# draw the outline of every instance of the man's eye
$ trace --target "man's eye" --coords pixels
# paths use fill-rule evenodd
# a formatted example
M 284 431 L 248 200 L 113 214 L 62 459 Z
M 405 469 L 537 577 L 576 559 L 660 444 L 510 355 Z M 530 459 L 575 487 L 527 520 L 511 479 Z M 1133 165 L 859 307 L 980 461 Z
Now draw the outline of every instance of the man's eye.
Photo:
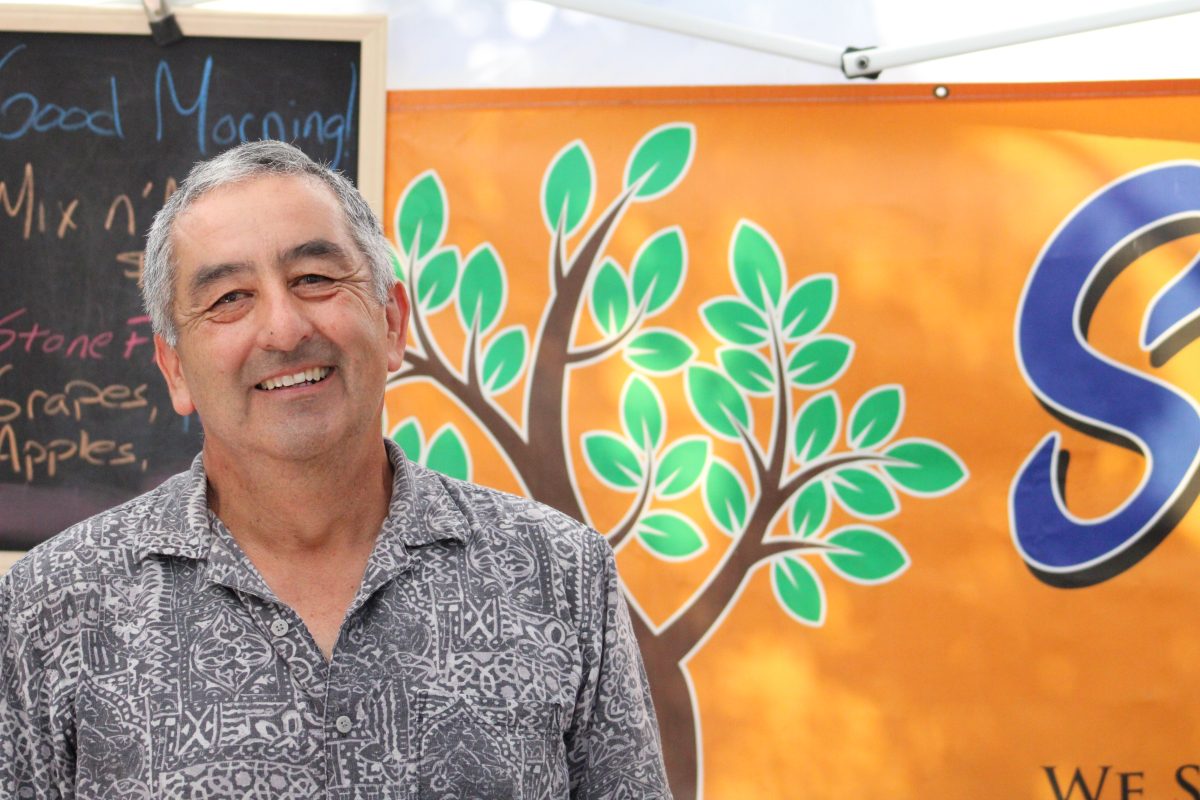
M 328 282 L 328 278 L 322 275 L 314 274 L 308 274 L 301 277 L 296 281 L 298 285 L 316 285 Z
M 214 307 L 229 304 L 237 301 L 241 299 L 245 296 L 245 293 L 240 291 L 232 291 L 224 294 L 214 303 Z

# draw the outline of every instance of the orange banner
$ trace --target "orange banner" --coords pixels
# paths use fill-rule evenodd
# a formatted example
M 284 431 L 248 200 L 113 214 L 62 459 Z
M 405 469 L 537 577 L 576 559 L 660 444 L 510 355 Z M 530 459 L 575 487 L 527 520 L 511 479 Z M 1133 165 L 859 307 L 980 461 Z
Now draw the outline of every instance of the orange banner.
M 1129 84 L 951 87 L 945 99 L 920 86 L 391 93 L 389 100 L 386 207 L 398 268 L 414 297 L 409 360 L 388 391 L 385 427 L 413 457 L 442 471 L 541 499 L 593 524 L 615 547 L 655 697 L 677 798 L 1200 798 L 1200 706 L 1187 688 L 1200 637 L 1182 612 L 1200 596 L 1200 519 L 1192 506 L 1200 487 L 1200 353 L 1194 345 L 1200 296 L 1200 123 L 1197 81 Z

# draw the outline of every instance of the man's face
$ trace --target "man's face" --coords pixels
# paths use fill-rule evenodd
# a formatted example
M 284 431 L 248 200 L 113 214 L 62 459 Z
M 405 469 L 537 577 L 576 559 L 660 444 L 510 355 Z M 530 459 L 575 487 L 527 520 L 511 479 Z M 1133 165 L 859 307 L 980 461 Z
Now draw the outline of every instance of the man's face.
M 176 264 L 174 315 L 179 333 L 176 348 L 156 338 L 157 361 L 168 383 L 175 410 L 183 416 L 197 410 L 205 430 L 205 452 L 226 457 L 250 454 L 293 460 L 316 459 L 358 436 L 377 437 L 387 372 L 400 368 L 404 348 L 408 306 L 402 287 L 398 286 L 384 306 L 373 295 L 368 265 L 356 248 L 333 192 L 313 177 L 265 176 L 218 188 L 200 199 L 175 221 L 173 236 Z

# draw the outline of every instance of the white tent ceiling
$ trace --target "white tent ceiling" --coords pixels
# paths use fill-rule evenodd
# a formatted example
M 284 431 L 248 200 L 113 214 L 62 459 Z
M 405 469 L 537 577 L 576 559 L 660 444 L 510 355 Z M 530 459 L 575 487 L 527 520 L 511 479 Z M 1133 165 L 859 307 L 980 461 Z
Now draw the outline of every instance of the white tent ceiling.
M 384 13 L 390 17 L 388 88 L 728 84 L 848 83 L 838 70 L 549 6 L 535 0 L 175 0 L 173 6 L 297 13 Z M 641 4 L 836 46 L 902 46 L 1026 26 L 1138 5 L 1134 0 L 1007 0 L 1003 3 L 969 4 L 947 0 L 748 0 L 639 0 Z M 1200 12 L 885 70 L 881 82 L 945 82 L 1070 81 L 1200 77 Z M 130 0 L 96 0 L 89 5 L 138 6 Z

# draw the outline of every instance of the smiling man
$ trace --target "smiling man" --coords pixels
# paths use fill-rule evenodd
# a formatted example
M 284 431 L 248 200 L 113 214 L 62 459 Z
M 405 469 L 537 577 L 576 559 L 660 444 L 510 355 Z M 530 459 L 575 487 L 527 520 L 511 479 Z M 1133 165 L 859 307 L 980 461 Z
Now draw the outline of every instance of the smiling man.
M 440 476 L 406 461 L 398 447 L 378 435 L 386 376 L 402 365 L 408 309 L 404 288 L 394 281 L 379 224 L 354 186 L 285 143 L 257 141 L 196 166 L 155 220 L 147 243 L 144 295 L 156 332 L 156 355 L 177 412 L 199 414 L 206 438 L 193 467 L 140 498 L 75 526 L 33 551 L 0 581 L 0 798 L 668 798 L 652 704 L 616 576 L 612 552 L 597 533 L 539 504 Z

